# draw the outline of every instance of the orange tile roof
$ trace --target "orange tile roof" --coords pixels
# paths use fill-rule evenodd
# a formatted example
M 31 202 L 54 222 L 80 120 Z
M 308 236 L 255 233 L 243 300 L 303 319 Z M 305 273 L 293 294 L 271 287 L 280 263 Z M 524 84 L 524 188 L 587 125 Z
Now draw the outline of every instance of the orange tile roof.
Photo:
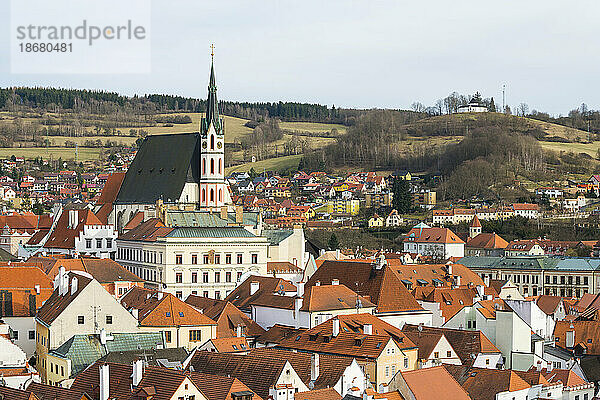
M 494 233 L 482 233 L 472 238 L 467 240 L 466 246 L 471 248 L 486 249 L 504 249 L 508 246 L 508 242 L 498 235 Z
M 531 386 L 515 372 L 511 370 L 504 370 L 480 368 L 476 368 L 459 365 L 450 365 L 448 364 L 443 366 L 458 382 L 469 394 L 473 399 L 482 400 L 495 400 L 497 393 L 504 392 L 512 392 L 530 388 Z
M 4 267 L 0 267 L 0 291 L 6 292 L 0 295 L 4 301 L 0 302 L 0 316 L 35 316 L 37 309 L 52 295 L 53 289 L 52 281 L 48 277 L 40 268 L 29 266 L 8 266 Z M 39 287 L 39 295 L 37 292 L 36 287 Z
M 138 321 L 141 326 L 195 326 L 216 325 L 216 322 L 209 318 L 193 307 L 169 293 L 158 292 L 154 290 L 137 287 L 132 287 L 121 300 L 122 305 L 128 309 L 138 309 Z
M 400 259 L 389 259 L 387 262 L 393 272 L 397 275 L 400 280 L 406 280 L 411 282 L 414 287 L 419 286 L 418 279 L 425 280 L 430 285 L 434 285 L 434 278 L 439 283 L 446 285 L 452 285 L 455 283 L 454 276 L 461 276 L 461 285 L 466 285 L 471 284 L 476 285 L 484 285 L 482 278 L 464 265 L 455 263 L 451 264 L 452 274 L 448 274 L 448 265 L 444 264 L 402 264 Z
M 109 176 L 101 192 L 99 199 L 97 200 L 97 204 L 112 204 L 116 199 L 121 186 L 125 176 L 125 172 L 112 172 Z
M 478 295 L 477 291 L 474 287 L 462 286 L 457 288 L 447 287 L 435 287 L 427 286 L 425 287 L 418 287 L 413 290 L 413 294 L 417 300 L 433 303 L 438 303 L 443 317 L 447 321 L 466 306 L 473 306 L 473 299 Z
M 432 228 L 414 228 L 410 230 L 406 236 L 405 241 L 409 240 L 418 243 L 433 243 L 456 244 L 464 244 L 464 241 L 448 228 L 430 227 Z
M 413 395 L 415 400 L 448 399 L 449 400 L 470 400 L 471 398 L 467 392 L 448 372 L 443 366 L 435 367 L 411 371 L 401 372 L 402 378 L 406 383 Z
M 335 389 L 331 388 L 323 388 L 325 389 L 312 390 L 303 392 L 299 392 L 294 394 L 294 400 L 339 400 L 343 398 Z
M 58 220 L 53 230 L 49 233 L 49 237 L 44 246 L 46 248 L 50 248 L 73 249 L 75 246 L 75 239 L 84 228 L 85 225 L 103 225 L 103 223 L 96 217 L 92 211 L 88 209 L 76 210 L 77 214 L 77 226 L 73 228 L 69 228 L 69 212 L 72 210 L 64 210 Z
M 218 353 L 219 352 L 234 353 L 250 351 L 250 347 L 245 337 L 226 337 L 224 338 L 220 338 L 210 339 L 210 341 Z
M 303 297 L 303 303 L 300 310 L 310 312 L 349 309 L 356 309 L 358 300 L 361 304 L 361 308 L 377 307 L 367 299 L 359 295 L 342 284 L 337 285 L 330 285 L 312 286 L 308 288 Z
M 62 313 L 81 292 L 92 280 L 91 278 L 79 274 L 72 271 L 67 273 L 67 276 L 69 284 L 69 289 L 66 294 L 61 296 L 58 290 L 55 290 L 45 303 L 42 306 L 38 311 L 36 319 L 48 326 Z M 70 290 L 72 282 L 76 276 L 78 282 L 77 289 L 74 293 Z
M 140 240 L 145 241 L 156 241 L 157 238 L 165 236 L 175 228 L 166 227 L 162 221 L 158 218 L 151 218 L 143 222 L 136 227 L 126 232 L 119 236 L 119 240 L 132 240 L 136 241 Z

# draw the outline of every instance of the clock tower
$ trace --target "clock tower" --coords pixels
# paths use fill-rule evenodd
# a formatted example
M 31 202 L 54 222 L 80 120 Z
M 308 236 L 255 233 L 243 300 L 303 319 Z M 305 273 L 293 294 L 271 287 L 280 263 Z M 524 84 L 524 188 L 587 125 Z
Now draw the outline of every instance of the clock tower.
M 214 50 L 211 54 L 211 67 L 208 91 L 208 96 L 205 115 L 200 122 L 200 164 L 199 169 L 200 173 L 199 184 L 199 201 L 201 209 L 217 209 L 223 206 L 231 203 L 231 197 L 226 183 L 224 177 L 224 149 L 225 145 L 224 138 L 224 119 L 220 117 L 217 96 L 217 91 L 214 68 Z

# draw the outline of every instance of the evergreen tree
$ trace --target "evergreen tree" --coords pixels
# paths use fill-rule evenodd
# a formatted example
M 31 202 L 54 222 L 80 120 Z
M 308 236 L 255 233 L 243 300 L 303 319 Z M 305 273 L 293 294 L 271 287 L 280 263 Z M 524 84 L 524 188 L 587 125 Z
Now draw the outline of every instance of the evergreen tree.
M 304 157 L 302 157 L 299 162 L 298 169 L 298 171 L 302 171 L 306 168 L 305 167 Z
M 339 248 L 339 242 L 335 233 L 332 233 L 332 234 L 329 239 L 327 246 L 329 250 L 335 250 Z
M 490 102 L 488 109 L 489 112 L 496 112 L 496 107 L 494 102 L 494 98 L 492 96 Z
M 411 211 L 412 207 L 412 195 L 410 191 L 410 185 L 408 181 L 397 176 L 394 180 L 392 188 L 393 194 L 393 206 L 398 212 L 403 214 Z

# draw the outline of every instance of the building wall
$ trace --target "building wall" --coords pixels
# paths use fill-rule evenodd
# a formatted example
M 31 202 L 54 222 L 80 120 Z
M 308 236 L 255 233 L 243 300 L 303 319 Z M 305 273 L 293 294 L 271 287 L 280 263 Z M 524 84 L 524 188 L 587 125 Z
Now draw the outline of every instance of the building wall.
M 376 316 L 386 322 L 400 329 L 407 323 L 410 324 L 423 324 L 427 326 L 432 326 L 432 313 L 427 310 L 416 310 L 411 312 L 385 313 L 375 313 Z
M 461 365 L 462 363 L 460 359 L 446 338 L 443 335 L 432 351 L 427 360 L 424 362 L 419 361 L 419 368 L 428 368 L 436 366 L 443 364 L 448 364 Z
M 36 347 L 35 332 L 36 328 L 35 317 L 2 317 L 3 321 L 10 326 L 13 332 L 18 332 L 18 339 L 14 340 L 14 343 L 22 349 L 26 354 L 28 358 L 33 356 Z M 29 332 L 33 332 L 33 338 L 29 339 Z
M 52 354 L 48 354 L 45 359 L 47 364 L 45 371 L 45 382 L 51 385 L 55 385 L 65 380 L 65 379 L 69 379 L 72 372 L 71 369 L 72 364 L 70 359 L 59 357 Z
M 214 339 L 217 337 L 216 330 L 216 325 L 188 326 L 159 326 L 155 327 L 151 326 L 142 326 L 139 327 L 141 332 L 170 332 L 171 341 L 167 341 L 168 335 L 165 338 L 165 344 L 167 348 L 173 348 L 184 347 L 189 351 L 201 345 L 209 339 Z M 190 341 L 190 331 L 194 331 L 199 329 L 201 337 L 194 341 Z
M 83 230 L 75 240 L 75 252 L 84 255 L 88 255 L 103 258 L 115 258 L 117 248 L 116 246 L 117 232 L 112 225 L 86 225 Z M 98 241 L 100 241 L 100 246 L 98 246 Z
M 394 341 L 390 340 L 383 349 L 376 361 L 376 367 L 375 376 L 370 376 L 371 382 L 376 385 L 376 387 L 383 383 L 388 384 L 395 374 L 399 371 L 410 371 L 418 368 L 418 352 L 417 348 L 408 350 L 401 351 Z

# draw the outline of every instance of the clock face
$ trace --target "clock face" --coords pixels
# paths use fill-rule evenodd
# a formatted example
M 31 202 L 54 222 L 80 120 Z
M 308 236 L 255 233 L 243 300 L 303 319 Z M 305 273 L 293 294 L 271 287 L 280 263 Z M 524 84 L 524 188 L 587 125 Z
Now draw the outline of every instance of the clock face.
M 217 142 L 217 148 L 220 149 L 222 148 L 222 142 L 218 141 L 220 142 Z
M 207 148 L 207 143 L 205 140 L 202 144 L 202 148 L 205 149 Z

